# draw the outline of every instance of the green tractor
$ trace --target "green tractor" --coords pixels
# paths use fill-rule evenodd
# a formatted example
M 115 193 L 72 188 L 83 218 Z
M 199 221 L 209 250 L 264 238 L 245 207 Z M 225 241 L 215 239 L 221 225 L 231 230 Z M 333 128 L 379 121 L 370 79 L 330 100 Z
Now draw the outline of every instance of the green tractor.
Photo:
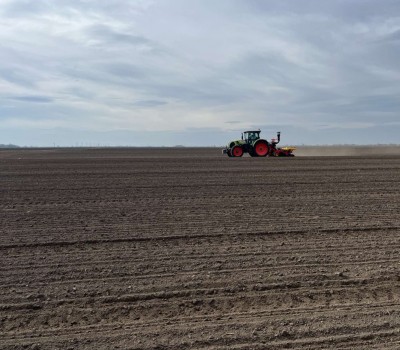
M 247 153 L 251 156 L 254 157 L 277 156 L 282 157 L 295 156 L 292 152 L 296 149 L 293 147 L 289 147 L 277 148 L 276 146 L 280 141 L 280 132 L 277 133 L 277 139 L 272 139 L 270 143 L 267 140 L 260 138 L 260 130 L 245 131 L 242 134 L 241 140 L 232 141 L 228 144 L 226 148 L 222 150 L 223 154 L 226 154 L 230 157 L 242 157 L 243 153 Z

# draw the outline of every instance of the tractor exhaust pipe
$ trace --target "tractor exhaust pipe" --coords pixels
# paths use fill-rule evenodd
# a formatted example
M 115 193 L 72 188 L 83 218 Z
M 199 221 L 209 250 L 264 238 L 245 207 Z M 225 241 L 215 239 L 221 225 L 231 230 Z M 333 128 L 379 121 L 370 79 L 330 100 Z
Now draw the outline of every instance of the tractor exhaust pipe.
M 278 144 L 280 141 L 280 131 L 278 131 L 277 134 L 277 140 L 276 144 Z

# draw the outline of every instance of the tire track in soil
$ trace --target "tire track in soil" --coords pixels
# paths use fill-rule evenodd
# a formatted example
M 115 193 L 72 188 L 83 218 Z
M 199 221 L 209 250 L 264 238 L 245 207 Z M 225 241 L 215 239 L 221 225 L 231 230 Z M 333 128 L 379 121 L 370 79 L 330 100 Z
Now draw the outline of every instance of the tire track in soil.
M 223 159 L 213 149 L 185 150 L 153 150 L 144 157 L 140 149 L 104 150 L 106 156 L 97 150 L 56 150 L 48 157 L 40 151 L 0 152 L 1 165 L 0 230 L 0 341 L 2 348 L 11 350 L 28 348 L 137 349 L 265 349 L 301 348 L 308 349 L 398 348 L 400 341 L 400 272 L 400 216 L 399 212 L 400 157 L 371 158 L 355 157 L 318 157 L 287 159 Z

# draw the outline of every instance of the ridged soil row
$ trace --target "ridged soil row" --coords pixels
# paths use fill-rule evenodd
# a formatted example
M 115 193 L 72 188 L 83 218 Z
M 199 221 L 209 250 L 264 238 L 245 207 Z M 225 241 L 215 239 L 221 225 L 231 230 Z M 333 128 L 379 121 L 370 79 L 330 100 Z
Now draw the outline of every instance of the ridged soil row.
M 2 186 L 0 200 L 0 342 L 4 349 L 12 350 L 29 348 L 132 349 L 270 349 L 298 348 L 311 349 L 396 348 L 400 343 L 400 277 L 399 273 L 400 233 L 399 195 L 400 183 L 400 157 L 372 158 L 225 159 L 209 150 L 180 150 L 170 157 L 164 150 L 144 151 L 147 157 L 137 150 L 106 150 L 107 157 L 95 150 L 70 151 L 58 150 L 45 153 L 37 151 L 0 155 Z

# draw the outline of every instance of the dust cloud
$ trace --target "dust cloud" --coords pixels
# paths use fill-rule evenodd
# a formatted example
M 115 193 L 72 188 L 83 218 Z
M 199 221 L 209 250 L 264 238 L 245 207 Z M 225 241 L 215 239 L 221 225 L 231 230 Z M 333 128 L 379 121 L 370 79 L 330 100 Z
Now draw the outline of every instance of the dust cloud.
M 400 146 L 398 145 L 389 146 L 385 145 L 352 146 L 349 146 L 297 146 L 295 153 L 294 151 L 295 156 L 379 156 L 379 155 L 383 156 L 400 155 Z

